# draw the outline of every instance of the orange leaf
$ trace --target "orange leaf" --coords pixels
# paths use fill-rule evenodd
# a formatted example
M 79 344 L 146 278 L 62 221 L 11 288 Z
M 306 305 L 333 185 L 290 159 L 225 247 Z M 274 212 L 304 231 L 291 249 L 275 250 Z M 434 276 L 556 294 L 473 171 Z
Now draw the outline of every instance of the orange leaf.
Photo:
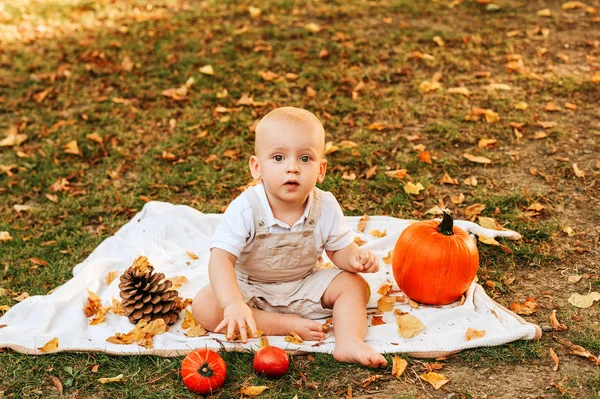
M 55 337 L 49 341 L 42 347 L 36 348 L 39 350 L 43 352 L 50 352 L 55 350 L 58 348 L 59 344 L 58 338 Z

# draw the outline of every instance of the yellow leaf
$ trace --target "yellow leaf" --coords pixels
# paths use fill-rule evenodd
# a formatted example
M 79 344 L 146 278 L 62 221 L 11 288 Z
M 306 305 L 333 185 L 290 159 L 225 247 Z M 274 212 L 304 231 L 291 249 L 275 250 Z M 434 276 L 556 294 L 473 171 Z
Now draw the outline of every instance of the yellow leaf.
M 73 140 L 69 142 L 64 146 L 64 152 L 69 154 L 80 155 L 81 155 L 81 153 L 76 140 Z
M 240 393 L 243 395 L 252 396 L 252 397 L 260 395 L 263 392 L 269 387 L 265 386 L 245 386 L 240 389 Z
M 342 177 L 343 180 L 346 180 L 351 181 L 356 180 L 357 175 L 353 172 L 348 173 L 347 171 L 344 171 Z
M 529 297 L 522 303 L 515 302 L 510 305 L 509 309 L 520 315 L 530 315 L 537 312 L 538 304 L 533 297 Z
M 87 135 L 86 134 L 86 138 L 99 144 L 103 144 L 103 140 L 101 136 L 97 133 L 92 133 Z
M 480 226 L 485 228 L 490 229 L 501 231 L 504 230 L 502 226 L 494 219 L 492 218 L 479 216 L 478 218 L 478 222 Z
M 26 205 L 15 204 L 14 206 L 13 204 L 13 209 L 17 212 L 21 212 L 30 211 L 34 208 L 32 206 Z
M 466 330 L 465 337 L 467 341 L 484 337 L 486 335 L 486 331 L 484 330 L 477 330 L 470 327 Z
M 457 185 L 458 183 L 457 179 L 452 178 L 448 173 L 445 173 L 441 180 L 439 180 L 439 183 L 444 184 L 446 184 Z
M 485 208 L 485 204 L 477 203 L 465 208 L 465 216 L 470 217 L 479 215 Z
M 381 295 L 383 296 L 387 294 L 391 289 L 393 285 L 393 283 L 388 279 L 386 282 L 381 285 L 377 292 Z
M 9 310 L 11 307 L 8 305 L 0 305 L 0 312 L 4 312 Z
M 477 186 L 477 182 L 478 184 L 476 177 L 472 176 L 471 176 L 467 178 L 463 181 L 463 184 L 468 185 L 475 186 L 473 187 Z
M 317 24 L 312 22 L 305 25 L 304 26 L 305 29 L 313 33 L 318 33 L 321 29 L 321 27 Z
M 396 322 L 398 326 L 398 334 L 404 338 L 410 338 L 416 335 L 426 327 L 419 319 L 412 315 L 408 313 L 403 313 L 396 310 Z
M 186 336 L 191 338 L 196 337 L 204 336 L 208 334 L 208 332 L 199 324 L 189 328 L 185 333 Z
M 102 303 L 99 297 L 93 292 L 89 290 L 87 290 L 88 294 L 88 300 L 84 308 L 84 312 L 86 317 L 90 317 L 94 315 L 101 309 L 102 305 Z
M 551 17 L 552 14 L 550 9 L 546 8 L 547 9 L 544 9 L 537 11 L 537 15 L 539 16 L 546 17 Z
M 426 93 L 438 90 L 441 88 L 441 84 L 437 81 L 432 81 L 426 80 L 422 82 L 421 82 L 419 86 L 419 91 L 423 92 L 421 93 Z
M 465 199 L 465 196 L 462 192 L 458 195 L 451 195 L 450 198 L 452 203 L 456 205 L 463 203 Z
M 581 178 L 585 177 L 585 173 L 581 170 L 579 168 L 576 163 L 573 163 L 573 169 L 576 176 Z
M 176 289 L 180 287 L 188 281 L 187 277 L 183 276 L 175 276 L 168 279 L 169 280 L 172 282 L 172 286 L 171 289 Z
M 357 231 L 360 232 L 364 232 L 365 230 L 366 224 L 370 217 L 367 215 L 363 215 L 359 220 L 357 227 Z
M 526 110 L 528 108 L 528 104 L 527 103 L 522 101 L 523 102 L 516 103 L 514 106 L 515 109 L 522 110 Z
M 196 326 L 198 324 L 193 316 L 192 312 L 186 309 L 185 314 L 184 320 L 182 323 L 182 328 L 185 329 Z
M 105 279 L 105 283 L 107 286 L 111 284 L 118 275 L 119 271 L 118 271 L 114 270 L 116 271 L 111 271 L 106 275 Z
M 55 350 L 58 348 L 59 344 L 58 337 L 57 339 L 56 337 L 49 341 L 42 347 L 36 348 L 39 350 L 43 352 L 50 352 Z
M 293 331 L 292 331 L 283 339 L 287 342 L 289 342 L 295 344 L 302 344 L 303 342 L 302 338 L 296 333 Z
M 415 185 L 414 183 L 410 182 L 409 182 L 404 185 L 404 190 L 407 194 L 411 194 L 418 195 L 420 191 L 424 190 L 424 188 L 420 182 L 419 182 Z
M 467 97 L 471 94 L 468 88 L 464 87 L 460 86 L 462 87 L 456 87 L 450 88 L 448 89 L 448 93 L 453 94 L 459 94 Z
M 269 71 L 262 71 L 262 70 L 258 72 L 258 75 L 262 77 L 264 81 L 272 81 L 279 77 L 279 75 L 273 72 Z
M 199 67 L 199 72 L 200 72 L 206 75 L 214 75 L 214 70 L 212 66 L 213 65 L 206 65 L 200 68 Z
M 534 203 L 529 206 L 528 206 L 527 210 L 529 210 L 539 212 L 545 209 L 545 206 L 541 204 L 538 202 L 534 202 Z
M 5 231 L 1 231 L 0 234 L 0 242 L 4 242 L 9 241 L 13 239 L 9 232 Z
M 122 381 L 124 375 L 122 374 L 116 375 L 118 376 L 107 378 L 99 378 L 98 381 L 103 384 L 110 383 L 118 382 L 122 382 Z
M 440 47 L 444 47 L 445 45 L 444 41 L 443 40 L 440 36 L 434 36 L 432 40 Z
M 600 293 L 595 291 L 586 295 L 582 295 L 577 293 L 573 293 L 568 299 L 569 303 L 579 308 L 588 308 L 592 306 L 594 301 L 600 301 Z
M 393 310 L 393 306 L 396 302 L 396 299 L 392 297 L 386 295 L 382 295 L 378 300 L 377 305 L 377 311 L 380 313 L 388 312 Z
M 387 236 L 387 229 L 383 231 L 377 230 L 379 229 L 374 229 L 369 232 L 370 235 L 381 238 Z
M 403 179 L 406 175 L 407 173 L 407 169 L 399 169 L 401 170 L 386 171 L 385 173 L 387 176 L 399 179 Z
M 488 164 L 492 162 L 491 160 L 485 157 L 481 156 L 476 156 L 471 154 L 465 153 L 463 153 L 463 157 L 470 161 L 475 163 Z
M 551 348 L 549 348 L 549 354 L 554 363 L 553 371 L 557 372 L 559 365 L 559 359 L 557 355 L 553 349 Z
M 1 141 L 0 142 L 0 147 L 13 146 L 18 146 L 27 139 L 27 136 L 23 134 L 19 134 L 17 130 L 17 128 L 13 127 L 8 130 L 7 136 Z
M 256 7 L 250 6 L 248 8 L 249 13 L 252 18 L 256 18 L 260 16 L 261 12 L 261 9 Z
M 189 251 L 185 250 L 187 251 L 185 251 L 188 256 L 189 257 L 194 260 L 196 260 L 200 258 L 195 254 L 193 252 Z
M 392 372 L 392 376 L 399 378 L 402 375 L 406 368 L 408 363 L 406 360 L 398 356 L 394 356 L 392 360 L 393 362 Z
M 434 206 L 425 212 L 425 214 L 440 215 L 441 215 L 444 213 L 442 209 L 437 205 Z
M 498 142 L 496 141 L 498 140 L 494 139 L 481 138 L 478 143 L 478 147 L 481 148 L 486 148 L 494 145 Z
M 490 109 L 487 109 L 485 112 L 485 118 L 488 123 L 491 123 L 496 122 L 500 120 L 499 114 L 495 112 Z
M 444 375 L 438 373 L 432 372 L 428 372 L 428 373 L 420 375 L 419 377 L 424 380 L 428 382 L 437 390 L 438 390 L 444 385 L 449 382 L 449 378 L 448 380 Z
M 567 235 L 571 237 L 575 235 L 574 231 L 571 227 L 567 226 L 564 226 L 562 229 L 562 231 L 566 233 Z
M 580 1 L 568 1 L 562 4 L 562 9 L 567 10 L 578 8 L 582 8 L 584 9 L 588 7 L 588 5 Z
M 389 251 L 387 256 L 382 258 L 383 262 L 386 264 L 390 264 L 392 263 L 393 255 L 393 251 Z
M 489 85 L 484 87 L 489 90 L 496 90 L 511 91 L 512 89 L 512 87 L 511 86 L 507 84 L 497 83 L 492 83 Z
M 380 131 L 384 130 L 387 126 L 384 123 L 380 122 L 374 122 L 367 127 L 368 130 L 376 130 Z

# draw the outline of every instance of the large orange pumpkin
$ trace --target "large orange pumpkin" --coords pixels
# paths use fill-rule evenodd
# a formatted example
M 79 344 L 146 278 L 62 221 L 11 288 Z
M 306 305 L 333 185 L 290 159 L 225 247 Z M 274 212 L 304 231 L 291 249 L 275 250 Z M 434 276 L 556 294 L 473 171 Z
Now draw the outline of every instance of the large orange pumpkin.
M 393 252 L 392 267 L 395 279 L 399 287 L 409 298 L 420 303 L 435 305 L 444 305 L 455 301 L 466 291 L 475 277 L 479 264 L 479 256 L 476 243 L 465 231 L 453 225 L 453 219 L 449 213 L 445 212 L 442 222 L 432 220 L 413 223 L 403 231 L 397 241 Z

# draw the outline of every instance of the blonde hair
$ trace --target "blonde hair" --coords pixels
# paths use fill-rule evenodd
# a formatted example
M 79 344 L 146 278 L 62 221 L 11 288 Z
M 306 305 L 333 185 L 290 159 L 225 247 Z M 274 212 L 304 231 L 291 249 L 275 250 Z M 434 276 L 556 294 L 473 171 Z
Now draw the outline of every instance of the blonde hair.
M 321 134 L 325 137 L 325 133 L 324 128 L 321 122 L 314 114 L 307 110 L 295 107 L 280 107 L 271 111 L 260 120 L 256 127 L 255 131 L 257 136 L 267 126 L 271 123 L 284 122 L 295 124 L 311 124 L 316 126 Z M 255 153 L 256 151 L 256 139 L 255 141 Z

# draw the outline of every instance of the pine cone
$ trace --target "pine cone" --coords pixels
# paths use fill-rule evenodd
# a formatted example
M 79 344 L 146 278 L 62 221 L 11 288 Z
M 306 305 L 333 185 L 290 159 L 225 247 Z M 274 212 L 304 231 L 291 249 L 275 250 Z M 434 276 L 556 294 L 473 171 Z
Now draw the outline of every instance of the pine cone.
M 178 295 L 177 291 L 171 288 L 172 282 L 165 279 L 164 273 L 154 273 L 154 267 L 148 263 L 148 258 L 141 256 L 134 261 L 133 265 L 129 268 L 121 275 L 119 287 L 122 300 L 122 306 L 126 315 L 133 324 L 137 324 L 139 320 L 143 319 L 149 322 L 158 318 L 162 318 L 167 325 L 172 325 L 178 320 L 179 316 L 181 300 Z

